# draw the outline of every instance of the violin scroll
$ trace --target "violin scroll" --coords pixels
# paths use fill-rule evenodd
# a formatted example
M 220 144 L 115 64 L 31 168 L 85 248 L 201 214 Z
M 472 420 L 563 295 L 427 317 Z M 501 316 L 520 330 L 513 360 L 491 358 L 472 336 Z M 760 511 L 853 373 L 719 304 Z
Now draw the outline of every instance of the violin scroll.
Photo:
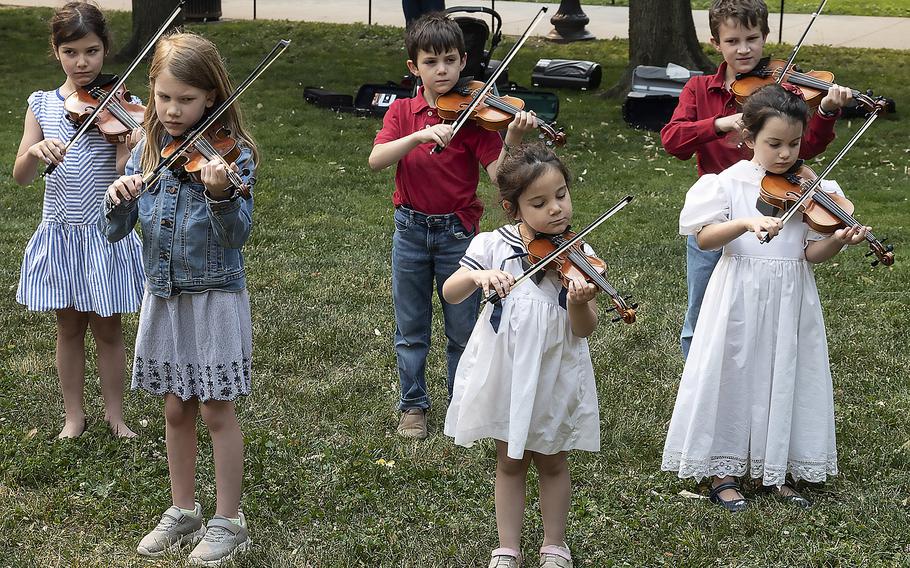
M 877 258 L 871 262 L 872 267 L 876 266 L 880 263 L 886 266 L 891 266 L 894 262 L 893 245 L 882 245 L 888 238 L 881 238 L 883 239 L 869 241 L 870 250 L 864 256 L 868 257 L 873 255 Z
M 627 304 L 626 302 L 631 299 L 631 295 L 630 295 L 623 298 L 624 297 L 610 298 L 613 302 L 614 306 L 606 311 L 616 311 L 618 315 L 610 320 L 615 323 L 619 321 L 629 324 L 635 323 L 636 319 L 636 311 L 638 307 L 638 303 Z

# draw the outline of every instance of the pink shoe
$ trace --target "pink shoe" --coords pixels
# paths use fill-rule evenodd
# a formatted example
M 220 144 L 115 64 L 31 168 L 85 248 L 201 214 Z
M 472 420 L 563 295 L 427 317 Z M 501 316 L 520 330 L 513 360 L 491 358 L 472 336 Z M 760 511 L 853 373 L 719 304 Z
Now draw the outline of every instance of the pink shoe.
M 492 557 L 490 562 L 488 568 L 520 568 L 521 560 L 521 555 L 518 550 L 507 548 L 498 548 L 492 551 Z
M 573 564 L 570 551 L 566 546 L 547 545 L 540 548 L 540 559 L 539 568 L 573 568 Z

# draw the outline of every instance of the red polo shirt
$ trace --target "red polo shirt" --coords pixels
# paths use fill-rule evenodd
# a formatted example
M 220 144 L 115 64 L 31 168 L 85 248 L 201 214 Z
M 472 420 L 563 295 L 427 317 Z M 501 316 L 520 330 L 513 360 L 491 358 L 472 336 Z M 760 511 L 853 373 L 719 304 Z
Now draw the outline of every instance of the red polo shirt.
M 430 155 L 434 143 L 424 143 L 413 149 L 397 163 L 393 201 L 395 206 L 403 205 L 429 215 L 455 213 L 468 230 L 476 230 L 484 208 L 476 193 L 479 180 L 479 164 L 485 168 L 499 157 L 502 147 L 502 140 L 497 132 L 482 129 L 472 122 L 468 122 L 456 134 L 448 147 L 440 153 Z M 416 131 L 442 122 L 437 113 L 424 99 L 422 86 L 415 98 L 395 100 L 385 115 L 382 128 L 375 137 L 374 145 L 397 140 Z
M 744 144 L 737 148 L 738 140 L 728 139 L 728 133 L 719 135 L 715 132 L 714 119 L 738 113 L 734 94 L 724 88 L 727 63 L 723 62 L 714 76 L 696 76 L 689 79 L 680 95 L 679 102 L 670 121 L 661 131 L 661 139 L 664 147 L 668 153 L 682 160 L 687 160 L 696 155 L 699 176 L 709 173 L 719 173 L 742 159 L 752 159 L 752 151 Z M 813 112 L 803 136 L 800 151 L 800 158 L 808 159 L 820 154 L 835 137 L 834 126 L 838 114 L 829 119 Z

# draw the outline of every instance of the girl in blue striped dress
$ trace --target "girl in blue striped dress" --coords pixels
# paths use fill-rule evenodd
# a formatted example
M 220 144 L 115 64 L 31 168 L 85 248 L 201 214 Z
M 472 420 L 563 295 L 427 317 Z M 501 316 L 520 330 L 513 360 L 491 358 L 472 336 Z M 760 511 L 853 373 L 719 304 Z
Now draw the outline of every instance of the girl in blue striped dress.
M 105 406 L 105 418 L 115 435 L 126 437 L 136 436 L 125 423 L 122 410 L 123 386 L 126 360 L 120 313 L 138 311 L 143 287 L 140 241 L 135 233 L 115 244 L 110 244 L 95 225 L 105 190 L 122 170 L 130 152 L 126 144 L 111 144 L 94 128 L 64 153 L 65 143 L 76 132 L 64 109 L 64 99 L 77 89 L 95 81 L 111 43 L 105 16 L 95 6 L 82 2 L 70 2 L 56 12 L 51 22 L 53 51 L 67 77 L 63 84 L 53 91 L 36 91 L 29 96 L 24 129 L 13 171 L 14 180 L 22 186 L 33 182 L 39 166 L 57 164 L 57 169 L 46 177 L 42 219 L 25 250 L 16 300 L 34 311 L 55 311 L 57 329 L 56 364 L 64 401 L 65 423 L 59 438 L 78 437 L 86 428 L 83 402 L 86 329 L 91 328 L 98 354 L 97 364 Z

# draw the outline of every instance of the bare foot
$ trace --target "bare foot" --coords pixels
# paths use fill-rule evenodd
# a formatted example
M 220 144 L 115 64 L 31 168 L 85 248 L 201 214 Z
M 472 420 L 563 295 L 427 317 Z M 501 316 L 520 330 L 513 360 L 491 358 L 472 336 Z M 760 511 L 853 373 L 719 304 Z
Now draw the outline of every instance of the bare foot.
M 66 420 L 63 428 L 57 436 L 58 439 L 70 439 L 77 438 L 85 432 L 86 422 L 84 416 L 83 418 L 74 420 Z
M 137 437 L 137 434 L 128 427 L 125 422 L 121 421 L 116 422 L 108 421 L 109 426 L 112 432 L 116 437 L 129 439 Z

